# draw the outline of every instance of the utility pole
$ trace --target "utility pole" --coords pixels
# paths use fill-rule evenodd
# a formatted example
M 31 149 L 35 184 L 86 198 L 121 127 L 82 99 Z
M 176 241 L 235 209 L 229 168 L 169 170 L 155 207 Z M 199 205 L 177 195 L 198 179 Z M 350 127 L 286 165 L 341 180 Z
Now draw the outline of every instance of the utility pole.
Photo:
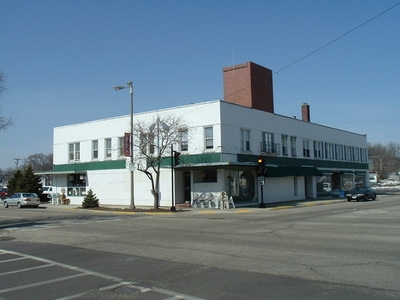
M 23 159 L 20 158 L 12 158 L 15 160 L 16 168 L 17 170 L 19 166 L 19 161 Z

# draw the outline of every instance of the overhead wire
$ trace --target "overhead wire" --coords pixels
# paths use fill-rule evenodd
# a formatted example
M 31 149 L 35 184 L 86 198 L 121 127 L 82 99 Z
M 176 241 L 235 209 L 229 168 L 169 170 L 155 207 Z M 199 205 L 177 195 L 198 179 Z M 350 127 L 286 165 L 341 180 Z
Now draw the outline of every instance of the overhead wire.
M 319 51 L 334 43 L 335 42 L 351 33 L 365 25 L 384 14 L 391 10 L 397 6 L 400 5 L 400 1 L 380 13 L 374 16 L 355 27 L 343 34 L 337 37 L 325 44 L 293 62 L 281 69 L 273 73 L 273 75 L 275 75 L 283 71 L 305 59 Z

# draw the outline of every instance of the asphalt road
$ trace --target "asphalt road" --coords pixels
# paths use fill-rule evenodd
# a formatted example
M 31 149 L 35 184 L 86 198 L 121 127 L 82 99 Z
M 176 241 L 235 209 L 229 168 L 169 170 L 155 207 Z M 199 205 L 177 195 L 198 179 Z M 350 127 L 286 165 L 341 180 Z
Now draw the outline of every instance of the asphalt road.
M 377 201 L 359 202 L 340 202 L 327 205 L 309 205 L 295 208 L 281 207 L 268 209 L 202 210 L 175 213 L 155 214 L 118 214 L 107 212 L 102 213 L 63 207 L 50 206 L 46 209 L 32 209 L 0 208 L 0 299 L 354 299 L 400 299 L 400 235 L 400 197 L 395 195 L 382 195 Z

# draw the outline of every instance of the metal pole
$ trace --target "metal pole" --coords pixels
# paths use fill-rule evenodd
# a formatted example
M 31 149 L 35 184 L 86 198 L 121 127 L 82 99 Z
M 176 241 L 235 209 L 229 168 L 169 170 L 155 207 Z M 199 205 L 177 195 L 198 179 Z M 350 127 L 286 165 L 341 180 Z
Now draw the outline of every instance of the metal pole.
M 172 197 L 171 204 L 172 202 L 170 211 L 176 211 L 176 209 L 174 203 L 174 163 L 175 165 L 174 156 L 173 145 L 171 145 L 171 192 L 172 190 L 171 195 Z
M 261 202 L 259 207 L 261 208 L 265 208 L 265 205 L 263 201 L 263 187 L 265 186 L 261 185 L 260 188 L 261 186 Z
M 262 184 L 260 184 L 261 192 L 261 202 L 259 206 L 261 208 L 265 208 L 265 205 L 263 199 L 264 194 L 263 196 L 264 183 Z M 263 180 L 265 180 L 265 176 L 263 176 Z
M 130 196 L 130 207 L 131 209 L 135 209 L 134 198 L 134 174 L 133 153 L 133 85 L 132 81 L 128 81 L 127 84 L 129 86 L 130 90 L 130 129 L 131 133 L 130 138 L 130 170 L 131 174 L 130 183 L 131 187 Z

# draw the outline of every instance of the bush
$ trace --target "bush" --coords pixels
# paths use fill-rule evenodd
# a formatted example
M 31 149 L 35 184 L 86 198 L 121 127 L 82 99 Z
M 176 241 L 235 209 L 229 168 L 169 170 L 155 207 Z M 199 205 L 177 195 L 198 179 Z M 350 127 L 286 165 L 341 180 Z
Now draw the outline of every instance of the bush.
M 90 188 L 88 191 L 88 192 L 84 198 L 83 202 L 82 203 L 82 208 L 90 208 L 99 207 L 99 200 Z

